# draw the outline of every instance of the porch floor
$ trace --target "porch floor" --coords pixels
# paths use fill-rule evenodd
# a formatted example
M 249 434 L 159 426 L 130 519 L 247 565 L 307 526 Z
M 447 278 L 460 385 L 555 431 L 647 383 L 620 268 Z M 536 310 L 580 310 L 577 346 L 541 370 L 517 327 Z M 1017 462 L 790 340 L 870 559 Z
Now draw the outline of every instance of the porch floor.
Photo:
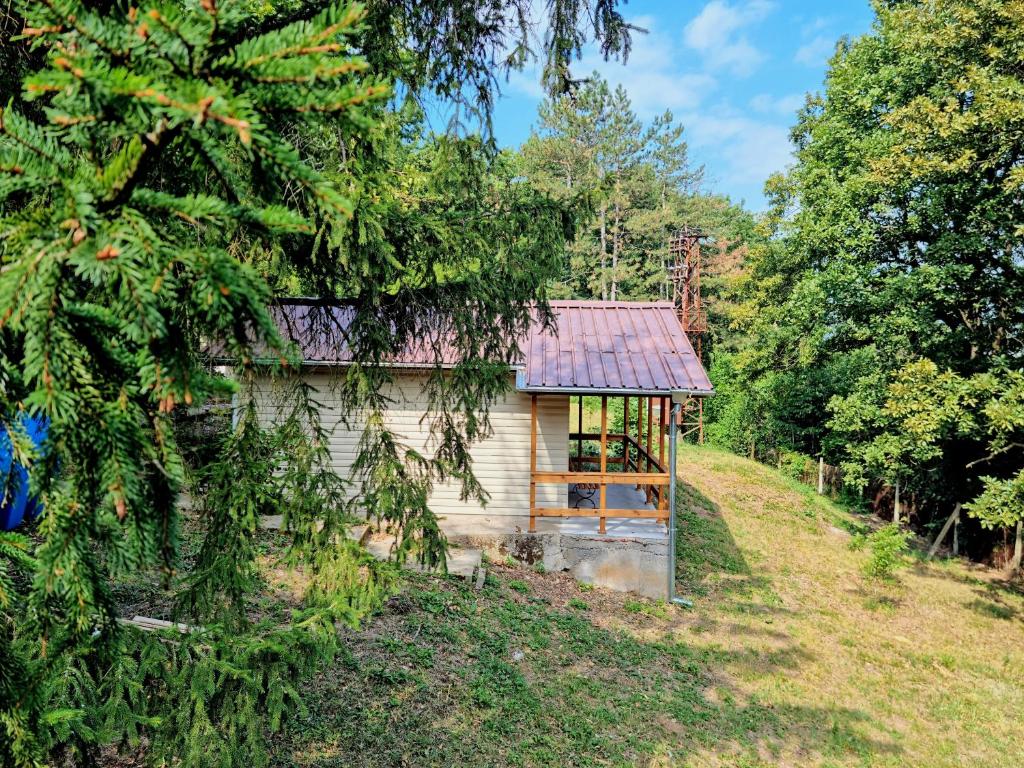
M 640 518 L 614 518 L 614 509 L 626 509 L 655 508 L 654 504 L 646 504 L 645 493 L 629 485 L 608 485 L 606 490 L 607 512 L 605 537 L 616 538 L 633 538 L 663 540 L 667 538 L 667 527 L 657 520 Z M 546 517 L 537 519 L 536 526 L 539 533 L 556 533 L 575 535 L 598 536 L 599 521 L 597 517 L 585 517 L 557 518 Z M 597 504 L 599 490 L 594 492 L 593 505 L 576 493 L 574 484 L 569 484 L 568 499 L 569 506 L 590 509 Z

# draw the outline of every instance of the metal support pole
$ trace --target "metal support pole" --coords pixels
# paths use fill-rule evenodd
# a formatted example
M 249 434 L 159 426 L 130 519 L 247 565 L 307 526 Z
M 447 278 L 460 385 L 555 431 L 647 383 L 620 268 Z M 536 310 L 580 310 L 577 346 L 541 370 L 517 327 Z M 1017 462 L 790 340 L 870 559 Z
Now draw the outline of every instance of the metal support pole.
M 676 549 L 676 491 L 678 422 L 681 404 L 673 402 L 669 430 L 669 484 L 668 488 L 669 500 L 669 534 L 668 538 L 669 554 L 668 559 L 669 565 L 667 577 L 667 598 L 670 603 L 690 608 L 693 604 L 688 600 L 675 595 Z

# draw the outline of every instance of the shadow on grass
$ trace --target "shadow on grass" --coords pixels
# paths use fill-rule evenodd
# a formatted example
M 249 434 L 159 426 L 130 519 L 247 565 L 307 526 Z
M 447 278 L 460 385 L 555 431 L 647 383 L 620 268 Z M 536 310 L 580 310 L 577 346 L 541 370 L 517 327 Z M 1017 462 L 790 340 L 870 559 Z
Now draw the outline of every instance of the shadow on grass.
M 719 599 L 730 598 L 732 610 L 743 612 L 777 612 L 782 610 L 767 577 L 753 572 L 736 543 L 718 505 L 694 486 L 682 481 L 677 490 L 676 569 L 677 593 L 684 596 L 709 596 Z
M 1008 605 L 1004 602 L 981 598 L 968 602 L 967 607 L 978 614 L 992 618 L 1007 620 L 1012 620 L 1015 618 L 1020 618 L 1020 612 L 1017 608 Z
M 1021 604 L 1021 592 L 1019 583 L 1015 581 L 991 581 L 979 586 L 973 590 L 977 598 L 967 603 L 966 607 L 981 615 L 1000 620 L 1024 622 L 1024 611 Z
M 809 655 L 793 642 L 766 652 L 706 646 L 682 640 L 668 620 L 657 633 L 636 633 L 595 623 L 588 611 L 555 605 L 509 586 L 513 576 L 539 592 L 557 578 L 492 567 L 487 586 L 479 594 L 453 580 L 411 575 L 405 593 L 391 602 L 365 631 L 350 634 L 347 656 L 309 684 L 305 694 L 309 713 L 276 741 L 275 766 L 508 766 L 679 765 L 692 756 L 713 754 L 725 764 L 759 765 L 789 759 L 861 762 L 871 756 L 896 750 L 864 713 L 854 708 L 790 705 L 760 701 L 725 681 L 796 670 Z M 605 614 L 626 616 L 615 602 L 626 598 L 606 597 Z M 567 580 L 565 590 L 589 597 Z
M 932 561 L 920 559 L 913 566 L 913 573 L 917 576 L 930 579 L 954 581 L 970 587 L 977 598 L 964 604 L 966 608 L 984 616 L 1006 620 L 1018 619 L 1024 623 L 1024 587 L 1019 579 L 993 577 L 992 573 L 986 566 L 958 561 L 963 567 L 946 567 L 942 560 Z

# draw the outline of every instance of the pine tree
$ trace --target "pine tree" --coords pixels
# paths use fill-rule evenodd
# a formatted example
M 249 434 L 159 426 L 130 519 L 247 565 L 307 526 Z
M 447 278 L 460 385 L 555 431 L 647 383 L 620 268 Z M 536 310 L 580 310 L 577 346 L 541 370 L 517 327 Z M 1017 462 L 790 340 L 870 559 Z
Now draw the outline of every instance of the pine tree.
M 170 578 L 177 566 L 177 497 L 185 478 L 170 419 L 176 407 L 197 403 L 228 386 L 210 375 L 199 350 L 213 339 L 240 362 L 252 358 L 254 346 L 282 348 L 267 312 L 268 288 L 254 267 L 235 251 L 240 237 L 271 239 L 314 230 L 313 221 L 332 234 L 347 226 L 354 207 L 351 193 L 307 164 L 280 132 L 281 118 L 320 120 L 326 113 L 341 125 L 370 128 L 372 106 L 391 92 L 350 49 L 362 12 L 347 4 L 331 5 L 312 18 L 236 41 L 232 35 L 251 18 L 244 2 L 166 3 L 99 9 L 71 0 L 20 4 L 25 35 L 47 63 L 24 79 L 24 103 L 6 108 L 0 117 L 0 228 L 4 233 L 0 294 L 3 364 L 2 414 L 8 434 L 18 431 L 11 417 L 24 410 L 48 419 L 48 451 L 32 463 L 32 485 L 46 506 L 32 562 L 19 538 L 5 539 L 3 557 L 16 559 L 22 592 L 3 606 L 0 678 L 5 688 L 0 714 L 0 748 L 4 764 L 28 765 L 62 744 L 84 758 L 105 733 L 97 722 L 104 698 L 112 706 L 126 697 L 97 683 L 104 666 L 139 656 L 124 645 L 110 584 L 118 575 L 158 565 Z M 238 531 L 213 519 L 209 545 Z M 272 190 L 295 190 L 302 207 L 290 206 Z M 19 591 L 4 578 L 4 594 Z
M 633 109 L 627 93 L 621 86 L 612 91 L 596 72 L 572 94 L 544 101 L 539 109 L 539 128 L 521 148 L 521 163 L 530 182 L 561 200 L 587 200 L 594 213 L 569 250 L 569 267 L 556 291 L 563 294 L 613 300 L 663 298 L 668 234 L 683 225 L 706 226 L 712 236 L 724 237 L 735 229 L 735 221 L 745 217 L 741 209 L 701 192 L 702 169 L 690 166 L 683 128 L 668 111 L 645 125 Z
M 398 73 L 405 87 L 438 93 L 474 82 L 476 107 L 489 116 L 495 77 L 486 51 L 505 40 L 466 0 L 452 16 L 444 3 L 372 4 L 368 27 L 361 7 L 346 2 L 302 1 L 254 11 L 247 0 L 124 3 L 26 0 L 16 4 L 26 48 L 2 81 L 9 94 L 23 72 L 22 90 L 0 114 L 0 421 L 30 467 L 32 489 L 46 505 L 35 542 L 13 534 L 0 542 L 0 766 L 68 758 L 87 764 L 99 743 L 135 744 L 146 731 L 152 757 L 194 765 L 261 764 L 267 734 L 288 719 L 300 680 L 336 652 L 336 622 L 355 624 L 390 588 L 393 576 L 343 536 L 351 514 L 370 512 L 399 533 L 398 553 L 434 563 L 444 559 L 444 540 L 426 502 L 433 482 L 456 479 L 467 496 L 486 497 L 472 473 L 469 445 L 488 433 L 487 407 L 508 388 L 508 362 L 572 231 L 572 212 L 522 182 L 509 162 L 478 138 L 428 137 L 410 101 L 397 99 L 385 78 Z M 346 341 L 357 361 L 336 384 L 345 408 L 368 415 L 358 478 L 339 478 L 332 472 L 313 393 L 294 376 L 296 358 L 270 318 L 273 295 L 300 291 L 318 296 L 325 317 L 341 303 L 354 312 Z M 456 366 L 425 377 L 437 451 L 422 457 L 382 426 L 389 372 L 380 362 L 413 340 L 455 340 Z M 292 621 L 272 626 L 249 619 L 259 580 L 254 566 L 257 517 L 273 504 L 287 510 L 288 562 L 317 577 Z M 151 636 L 120 626 L 112 584 L 123 575 L 153 569 L 178 593 L 177 611 L 196 631 Z M 185 466 L 174 422 L 178 411 L 237 394 L 241 416 L 194 473 Z M 268 431 L 252 417 L 249 382 L 256 368 L 278 372 L 289 397 L 281 427 Z M 202 540 L 194 565 L 180 561 L 178 494 L 187 484 L 196 493 Z M 594 29 L 620 51 L 629 35 L 611 0 L 598 0 Z M 20 432 L 18 414 L 28 412 L 49 420 L 47 450 L 34 453 Z M 575 40 L 590 4 L 567 0 L 554 4 L 564 35 Z M 575 48 L 551 39 L 551 62 L 565 62 Z M 443 41 L 422 21 L 436 11 L 446 19 Z M 460 59 L 445 52 L 465 44 L 466 34 L 481 42 Z M 210 352 L 234 370 L 233 381 L 213 371 Z

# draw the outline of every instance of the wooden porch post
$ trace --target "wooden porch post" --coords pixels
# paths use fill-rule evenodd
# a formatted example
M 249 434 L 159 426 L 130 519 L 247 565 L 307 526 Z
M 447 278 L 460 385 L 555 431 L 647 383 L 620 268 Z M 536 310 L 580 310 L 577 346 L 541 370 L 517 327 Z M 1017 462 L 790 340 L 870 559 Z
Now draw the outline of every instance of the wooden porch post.
M 630 405 L 630 397 L 624 396 L 623 403 L 624 420 L 623 427 L 622 452 L 622 472 L 629 472 L 629 456 L 630 452 L 628 439 L 629 435 Z
M 536 482 L 537 460 L 537 394 L 531 395 L 531 436 L 530 459 L 530 511 L 529 530 L 531 533 L 536 531 Z
M 636 440 L 638 446 L 637 457 L 637 461 L 635 469 L 638 472 L 642 471 L 641 466 L 641 451 L 640 447 L 642 443 L 642 438 L 644 426 L 643 419 L 643 399 L 638 397 L 637 400 L 637 411 L 638 409 Z M 641 486 L 638 482 L 635 489 L 639 490 Z
M 665 464 L 665 437 L 667 421 L 666 414 L 666 398 L 662 397 L 659 402 L 659 462 L 664 468 Z
M 601 406 L 601 427 L 600 450 L 600 470 L 602 478 L 600 485 L 599 508 L 599 533 L 603 535 L 606 531 L 606 525 L 605 512 L 607 508 L 606 488 L 606 484 L 604 476 L 607 470 L 607 428 L 608 404 L 606 395 L 602 395 Z
M 647 397 L 647 422 L 646 445 L 646 452 L 647 456 L 645 464 L 647 473 L 651 472 L 652 465 L 651 461 L 652 443 L 653 409 L 653 398 Z M 650 503 L 653 491 L 653 486 L 648 485 L 646 489 L 646 497 L 647 503 Z
M 577 471 L 583 471 L 583 464 L 582 460 L 583 454 L 582 445 L 583 441 L 582 437 L 583 431 L 583 397 L 581 394 L 578 399 L 578 433 L 579 437 L 577 443 L 577 450 L 578 462 Z

